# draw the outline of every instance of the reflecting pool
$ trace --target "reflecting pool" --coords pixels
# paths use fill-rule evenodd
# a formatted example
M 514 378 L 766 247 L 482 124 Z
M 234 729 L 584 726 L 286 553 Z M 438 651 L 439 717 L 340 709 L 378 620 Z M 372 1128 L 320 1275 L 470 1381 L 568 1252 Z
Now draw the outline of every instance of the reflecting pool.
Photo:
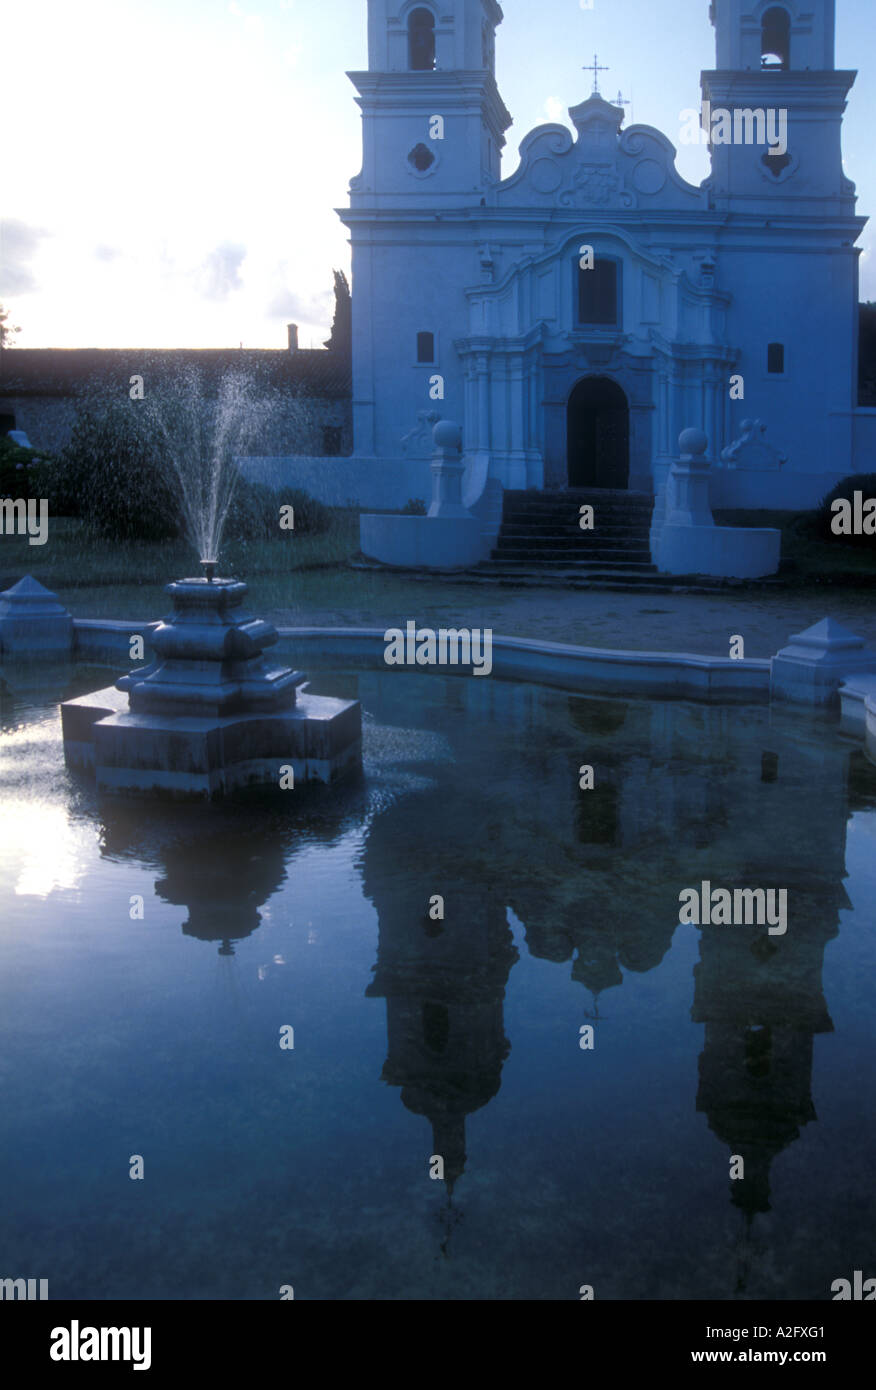
M 285 1285 L 300 1299 L 576 1299 L 586 1283 L 599 1299 L 829 1299 L 833 1279 L 873 1274 L 876 915 L 876 771 L 834 733 L 765 709 L 587 698 L 515 683 L 407 672 L 317 672 L 311 689 L 363 701 L 364 776 L 337 788 L 299 789 L 277 802 L 200 808 L 108 807 L 63 767 L 58 701 L 109 683 L 107 671 L 45 671 L 38 679 L 8 669 L 0 714 L 0 1073 L 2 1088 L 0 1275 L 48 1279 L 51 1299 L 278 1299 Z M 701 883 L 788 889 L 788 929 L 679 925 L 679 893 Z M 730 1180 L 732 1154 L 744 1158 L 744 1180 Z M 581 766 L 594 768 L 594 790 L 580 790 Z M 142 1157 L 143 1180 L 129 1177 L 133 1155 Z M 445 1181 L 429 1177 L 441 1155 Z

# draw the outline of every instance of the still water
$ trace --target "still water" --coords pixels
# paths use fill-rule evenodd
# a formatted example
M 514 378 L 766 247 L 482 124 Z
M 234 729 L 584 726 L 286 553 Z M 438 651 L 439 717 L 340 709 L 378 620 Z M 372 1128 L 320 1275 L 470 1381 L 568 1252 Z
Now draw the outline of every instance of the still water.
M 44 673 L 38 681 L 10 671 L 0 719 L 0 1276 L 48 1278 L 51 1299 L 278 1299 L 285 1285 L 300 1299 L 573 1299 L 589 1284 L 598 1299 L 828 1299 L 834 1278 L 874 1275 L 876 772 L 836 736 L 753 709 L 584 698 L 524 685 L 402 672 L 317 674 L 312 689 L 363 700 L 365 776 L 333 792 L 297 790 L 276 806 L 108 809 L 63 769 L 58 700 L 108 683 L 108 672 Z M 725 887 L 787 887 L 789 930 L 679 925 L 679 892 L 707 880 Z M 594 767 L 595 790 L 579 790 L 581 765 Z M 731 1154 L 744 1158 L 744 1180 L 730 1181 Z M 445 1181 L 430 1179 L 433 1155 L 444 1158 Z M 143 1180 L 130 1179 L 132 1155 L 142 1157 Z

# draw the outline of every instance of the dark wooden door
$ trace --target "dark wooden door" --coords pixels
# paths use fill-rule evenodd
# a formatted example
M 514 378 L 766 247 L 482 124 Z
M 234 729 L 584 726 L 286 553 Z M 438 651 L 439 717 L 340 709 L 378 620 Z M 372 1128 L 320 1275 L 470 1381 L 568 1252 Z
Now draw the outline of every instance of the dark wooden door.
M 567 417 L 568 485 L 573 488 L 627 489 L 629 480 L 629 412 L 625 393 L 615 382 L 607 378 L 586 378 L 576 385 L 569 399 Z

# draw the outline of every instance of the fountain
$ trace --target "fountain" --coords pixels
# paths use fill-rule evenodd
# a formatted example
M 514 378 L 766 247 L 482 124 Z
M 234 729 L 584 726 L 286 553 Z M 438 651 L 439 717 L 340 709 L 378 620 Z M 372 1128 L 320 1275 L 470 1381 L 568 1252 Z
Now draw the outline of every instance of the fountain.
M 94 772 L 99 792 L 128 796 L 160 796 L 180 800 L 216 800 L 244 788 L 263 787 L 290 790 L 312 780 L 329 782 L 361 766 L 361 710 L 358 702 L 310 695 L 302 673 L 269 662 L 264 652 L 279 640 L 275 628 L 244 610 L 247 585 L 232 578 L 216 578 L 222 532 L 234 492 L 237 472 L 234 458 L 265 414 L 264 402 L 250 398 L 251 382 L 226 377 L 216 403 L 206 402 L 195 379 L 152 407 L 155 426 L 179 478 L 188 534 L 199 550 L 204 575 L 170 583 L 165 590 L 173 600 L 173 614 L 153 628 L 150 639 L 156 660 L 122 677 L 114 686 L 62 704 L 65 757 L 69 766 Z

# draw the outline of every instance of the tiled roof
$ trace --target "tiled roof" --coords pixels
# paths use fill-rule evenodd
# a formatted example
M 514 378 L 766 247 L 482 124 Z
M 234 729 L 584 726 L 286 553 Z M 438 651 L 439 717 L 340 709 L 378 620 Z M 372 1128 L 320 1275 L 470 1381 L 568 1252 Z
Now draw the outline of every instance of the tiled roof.
M 73 394 L 91 380 L 106 380 L 126 386 L 133 374 L 146 376 L 150 370 L 162 373 L 190 364 L 217 378 L 231 368 L 254 368 L 269 385 L 320 398 L 346 398 L 353 392 L 349 356 L 328 350 L 218 349 L 34 349 L 7 348 L 0 352 L 0 394 L 8 396 L 42 395 L 63 397 Z

